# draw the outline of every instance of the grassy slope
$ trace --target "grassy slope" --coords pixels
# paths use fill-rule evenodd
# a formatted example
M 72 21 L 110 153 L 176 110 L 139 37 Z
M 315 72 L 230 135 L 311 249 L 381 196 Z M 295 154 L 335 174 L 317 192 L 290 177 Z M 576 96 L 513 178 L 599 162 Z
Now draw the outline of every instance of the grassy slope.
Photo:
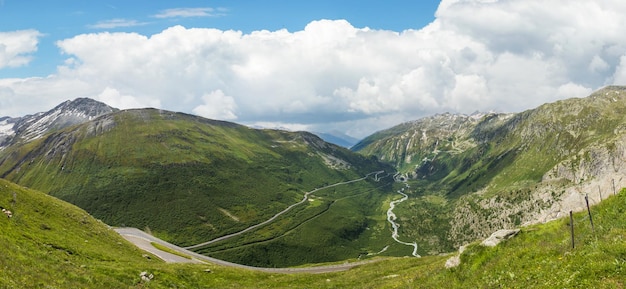
M 595 232 L 591 230 L 586 212 L 575 213 L 576 248 L 571 250 L 569 240 L 569 219 L 561 219 L 550 223 L 524 228 L 518 236 L 494 248 L 471 245 L 462 256 L 462 265 L 453 269 L 444 269 L 443 265 L 448 256 L 436 256 L 421 258 L 396 258 L 362 266 L 346 272 L 319 274 L 269 274 L 209 265 L 185 265 L 165 264 L 157 260 L 142 257 L 143 252 L 137 250 L 103 224 L 88 216 L 83 210 L 40 193 L 0 180 L 0 206 L 11 209 L 15 216 L 10 219 L 0 216 L 0 245 L 3 249 L 0 259 L 0 287 L 7 288 L 277 288 L 438 288 L 444 286 L 448 288 L 570 288 L 624 288 L 626 272 L 626 248 L 623 244 L 626 237 L 626 190 L 592 208 Z M 154 275 L 153 281 L 143 284 L 138 276 L 143 270 Z M 205 273 L 205 269 L 211 269 L 212 273 Z
M 345 149 L 328 145 L 310 134 L 268 130 L 256 130 L 230 123 L 209 120 L 187 115 L 155 110 L 132 110 L 120 112 L 93 122 L 49 135 L 32 143 L 2 152 L 6 156 L 0 163 L 0 174 L 15 182 L 44 191 L 77 205 L 108 224 L 149 229 L 159 237 L 184 246 L 198 243 L 237 231 L 261 222 L 288 206 L 301 200 L 304 192 L 323 185 L 354 179 L 381 168 L 374 160 L 359 156 Z M 389 242 L 389 236 L 379 236 L 370 247 L 370 236 L 364 234 L 363 220 L 378 226 L 385 220 L 374 220 L 380 213 L 370 204 L 383 202 L 388 190 L 379 183 L 367 181 L 358 184 L 358 190 L 374 192 L 363 202 L 350 202 L 347 210 L 339 210 L 339 203 L 333 205 L 321 218 L 353 213 L 356 219 L 343 219 L 330 225 L 312 220 L 297 230 L 292 229 L 320 211 L 312 204 L 305 205 L 283 222 L 274 223 L 270 236 L 278 236 L 290 232 L 289 238 L 276 239 L 242 249 L 231 250 L 228 254 L 220 253 L 220 257 L 233 261 L 257 265 L 285 266 L 305 263 L 341 260 L 379 249 L 379 242 Z M 332 154 L 350 162 L 353 168 L 336 170 L 328 167 L 318 153 Z M 350 186 L 338 188 L 336 192 L 320 201 L 327 207 L 335 200 L 356 194 Z M 260 251 L 276 254 L 277 263 L 269 264 L 269 257 L 256 262 L 251 258 Z M 297 258 L 289 252 L 302 252 L 299 237 L 312 243 L 306 249 L 309 258 Z M 230 245 L 227 249 L 260 241 L 250 236 L 242 242 Z M 329 251 L 327 247 L 343 243 L 349 248 Z M 354 235 L 342 235 L 340 231 L 354 228 Z M 112 121 L 116 124 L 104 130 L 97 129 Z M 361 209 L 365 201 L 371 210 Z M 320 230 L 320 226 L 330 227 L 334 230 Z
M 563 219 L 540 225 L 523 228 L 518 236 L 493 248 L 483 247 L 477 244 L 470 245 L 461 258 L 462 262 L 458 268 L 444 269 L 447 256 L 432 256 L 419 259 L 411 258 L 396 259 L 365 266 L 343 273 L 328 274 L 306 281 L 309 288 L 443 288 L 549 288 L 624 288 L 626 284 L 626 248 L 623 243 L 626 238 L 626 191 L 622 191 L 618 196 L 613 196 L 592 208 L 595 232 L 591 228 L 586 211 L 574 214 L 576 248 L 572 249 L 570 243 L 569 218 Z M 301 282 L 302 276 L 285 276 L 295 284 Z
M 500 118 L 488 114 L 469 131 L 464 125 L 457 133 L 429 131 L 429 142 L 438 144 L 437 148 L 423 145 L 420 149 L 418 139 L 408 140 L 416 128 L 408 123 L 377 133 L 354 148 L 382 158 L 391 156 L 396 149 L 396 157 L 388 160 L 407 171 L 417 171 L 418 179 L 410 181 L 412 190 L 408 191 L 412 198 L 398 207 L 398 213 L 405 218 L 401 220 L 401 234 L 411 238 L 417 238 L 419 246 L 433 253 L 451 251 L 458 236 L 450 237 L 448 232 L 458 198 L 485 189 L 484 194 L 474 197 L 478 199 L 498 196 L 514 205 L 529 196 L 546 173 L 564 160 L 574 159 L 573 165 L 576 169 L 581 157 L 576 154 L 592 147 L 613 147 L 626 123 L 626 90 L 622 87 L 607 87 L 586 98 L 565 100 L 547 104 L 512 116 Z M 474 147 L 468 144 L 463 150 L 450 149 L 451 144 L 475 143 Z M 521 223 L 518 216 L 510 216 L 513 226 Z M 414 154 L 411 163 L 402 163 L 407 154 Z M 473 240 L 474 236 L 481 232 L 467 231 L 468 240 Z M 426 119 L 419 123 L 427 130 L 431 124 Z M 413 146 L 407 151 L 403 151 L 408 141 Z M 424 155 L 429 158 L 429 162 L 422 162 Z M 432 151 L 438 151 L 435 158 Z

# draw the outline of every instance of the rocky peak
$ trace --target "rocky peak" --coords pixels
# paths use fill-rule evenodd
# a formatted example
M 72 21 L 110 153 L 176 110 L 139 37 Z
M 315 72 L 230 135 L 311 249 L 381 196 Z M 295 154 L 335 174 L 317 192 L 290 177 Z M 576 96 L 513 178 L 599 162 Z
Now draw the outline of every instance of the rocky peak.
M 103 103 L 87 98 L 78 98 L 71 101 L 69 100 L 62 103 L 51 110 L 46 112 L 42 112 L 17 118 L 10 118 L 6 117 L 0 118 L 0 150 L 8 145 L 19 141 L 28 142 L 38 138 L 49 132 L 80 124 L 106 114 L 113 112 L 118 110 Z

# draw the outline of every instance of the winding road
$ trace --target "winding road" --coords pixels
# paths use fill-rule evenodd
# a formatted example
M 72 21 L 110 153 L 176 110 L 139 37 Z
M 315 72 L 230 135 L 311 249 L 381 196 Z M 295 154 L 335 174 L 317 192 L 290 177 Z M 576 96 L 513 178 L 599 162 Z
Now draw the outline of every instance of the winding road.
M 289 211 L 293 208 L 301 204 L 305 203 L 308 199 L 309 195 L 318 191 L 321 190 L 341 185 L 343 185 L 360 181 L 367 179 L 370 175 L 375 174 L 375 180 L 378 180 L 378 174 L 385 172 L 383 171 L 376 171 L 368 174 L 361 178 L 357 179 L 333 184 L 323 187 L 317 188 L 311 191 L 305 193 L 303 199 L 299 202 L 291 205 L 282 211 L 279 212 L 272 217 L 267 220 L 257 224 L 249 227 L 238 232 L 216 238 L 212 240 L 183 248 L 189 250 L 199 248 L 210 244 L 228 239 L 245 233 L 270 223 L 283 214 Z
M 374 181 L 380 181 L 379 175 L 385 171 L 377 171 L 368 174 L 361 178 L 333 184 L 315 189 L 305 193 L 303 199 L 299 202 L 291 205 L 267 220 L 238 232 L 220 237 L 212 240 L 183 248 L 167 242 L 144 232 L 136 228 L 114 228 L 116 232 L 142 250 L 149 252 L 168 263 L 200 263 L 207 262 L 219 265 L 272 273 L 323 273 L 344 271 L 360 265 L 377 262 L 385 258 L 380 258 L 342 264 L 297 268 L 270 268 L 256 267 L 238 264 L 202 255 L 190 250 L 197 248 L 216 242 L 225 240 L 245 233 L 267 224 L 273 221 L 296 206 L 305 203 L 308 199 L 309 195 L 318 191 L 336 186 L 348 184 L 364 180 L 374 174 Z M 160 250 L 153 246 L 152 243 L 156 243 L 166 247 L 183 255 L 191 257 L 191 259 L 186 258 Z
M 177 246 L 150 235 L 136 228 L 115 228 L 114 230 L 123 237 L 140 248 L 148 252 L 169 263 L 178 263 L 182 262 L 189 263 L 200 263 L 207 262 L 218 265 L 271 273 L 319 273 L 338 272 L 348 270 L 356 266 L 380 261 L 385 259 L 383 258 L 373 259 L 362 261 L 332 265 L 328 265 L 312 267 L 292 268 L 270 268 L 256 267 L 238 264 L 205 256 Z M 158 249 L 151 245 L 154 242 L 187 256 L 191 257 L 191 259 L 184 258 Z

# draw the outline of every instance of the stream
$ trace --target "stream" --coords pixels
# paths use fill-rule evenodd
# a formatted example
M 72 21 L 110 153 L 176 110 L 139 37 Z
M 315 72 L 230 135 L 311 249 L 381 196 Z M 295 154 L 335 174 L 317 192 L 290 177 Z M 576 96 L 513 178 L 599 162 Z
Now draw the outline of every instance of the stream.
M 417 252 L 418 247 L 416 242 L 410 243 L 399 240 L 399 236 L 398 231 L 400 225 L 394 221 L 398 218 L 393 211 L 395 205 L 405 201 L 408 199 L 408 195 L 404 193 L 404 189 L 409 188 L 409 185 L 405 183 L 406 187 L 396 192 L 404 196 L 401 199 L 390 202 L 390 207 L 387 211 L 387 218 L 388 222 L 392 225 L 393 229 L 392 238 L 397 242 L 401 244 L 409 246 L 413 246 L 414 248 L 412 255 L 416 257 L 421 257 Z

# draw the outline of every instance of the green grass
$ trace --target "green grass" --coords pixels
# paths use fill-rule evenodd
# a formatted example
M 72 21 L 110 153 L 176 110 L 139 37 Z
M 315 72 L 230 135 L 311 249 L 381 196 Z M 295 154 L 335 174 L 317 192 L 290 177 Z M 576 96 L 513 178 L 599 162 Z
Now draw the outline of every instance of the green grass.
M 314 201 L 303 204 L 282 216 L 270 224 L 240 236 L 224 241 L 212 244 L 197 251 L 203 254 L 234 262 L 260 266 L 278 267 L 291 266 L 305 263 L 316 263 L 356 258 L 380 251 L 383 247 L 396 244 L 390 236 L 387 221 L 382 217 L 386 213 L 378 208 L 387 198 L 380 190 L 389 188 L 372 188 L 372 183 L 360 182 L 319 191 L 310 196 Z M 405 250 L 402 252 L 385 252 L 387 256 L 399 256 L 411 254 Z
M 589 180 L 604 178 L 601 167 L 620 166 L 618 148 L 626 121 L 625 87 L 607 87 L 586 98 L 562 100 L 507 117 L 500 117 L 490 114 L 475 122 L 468 121 L 459 123 L 462 118 L 439 115 L 399 125 L 370 136 L 354 148 L 361 153 L 373 155 L 396 166 L 399 170 L 416 178 L 410 180 L 410 200 L 398 206 L 401 217 L 400 235 L 418 240 L 420 248 L 432 253 L 450 250 L 452 245 L 480 238 L 502 227 L 515 226 L 530 220 L 532 216 L 558 199 L 561 193 Z M 533 194 L 552 190 L 554 194 L 548 202 L 538 202 L 529 210 L 521 209 L 521 203 L 531 200 Z M 513 210 L 509 216 L 501 216 L 497 210 Z M 431 197 L 444 198 L 445 203 L 431 202 Z M 483 208 L 486 203 L 495 204 L 496 208 Z
M 151 245 L 157 249 L 168 253 L 173 254 L 187 259 L 191 259 L 193 258 L 189 256 L 178 251 L 172 249 L 168 247 L 155 242 L 151 242 Z
M 586 212 L 574 214 L 576 247 L 571 249 L 569 219 L 563 219 L 545 224 L 523 228 L 519 235 L 493 248 L 471 245 L 462 256 L 462 263 L 458 268 L 444 269 L 444 263 L 449 256 L 433 256 L 421 258 L 390 258 L 342 272 L 318 274 L 271 274 L 207 264 L 166 264 L 154 257 L 150 259 L 143 257 L 146 253 L 135 248 L 104 224 L 92 218 L 84 211 L 47 195 L 0 180 L 0 206 L 14 212 L 13 218 L 0 217 L 0 245 L 3 249 L 0 259 L 0 288 L 443 288 L 622 288 L 626 285 L 626 264 L 626 191 L 610 197 L 592 209 L 595 231 L 591 230 Z M 147 283 L 140 281 L 139 274 L 144 271 L 154 275 L 154 279 Z
M 329 145 L 309 133 L 271 130 L 257 130 L 236 124 L 209 120 L 188 115 L 149 109 L 118 112 L 92 122 L 50 134 L 33 142 L 8 148 L 0 152 L 0 175 L 16 183 L 46 192 L 78 206 L 110 225 L 149 228 L 154 235 L 181 246 L 189 246 L 242 230 L 252 225 L 260 223 L 302 199 L 304 192 L 326 185 L 359 178 L 370 172 L 389 168 L 370 158 L 361 156 L 339 147 Z M 328 203 L 322 206 L 300 209 L 289 217 L 273 224 L 273 228 L 260 230 L 262 238 L 248 237 L 243 244 L 280 236 L 321 212 Z M 347 169 L 334 169 L 325 164 L 322 154 L 332 155 L 350 162 L 351 167 Z M 313 254 L 320 262 L 337 260 L 360 249 L 351 246 L 350 250 L 335 250 L 343 253 L 341 257 L 328 254 Z M 106 131 L 94 133 L 93 129 L 106 120 L 114 122 Z M 369 191 L 381 184 L 364 181 L 358 189 Z M 309 248 L 315 252 L 324 250 L 333 244 L 320 240 L 319 246 Z M 378 201 L 387 191 L 379 188 L 371 197 Z M 379 213 L 373 210 L 359 213 L 365 219 Z M 276 266 L 306 261 L 293 258 Z M 322 235 L 310 235 L 306 239 L 327 238 Z M 288 258 L 288 253 L 279 251 L 272 254 L 282 254 L 280 258 Z M 353 226 L 349 221 L 335 224 Z M 347 196 L 339 191 L 337 198 Z M 315 219 L 306 224 L 314 226 Z M 328 197 L 325 201 L 330 202 L 335 199 Z
M 619 196 L 613 197 L 592 208 L 595 227 L 595 232 L 591 228 L 587 214 L 583 212 L 574 215 L 575 249 L 571 249 L 569 217 L 542 225 L 524 228 L 517 237 L 495 248 L 487 248 L 475 245 L 470 247 L 462 257 L 463 262 L 459 268 L 452 270 L 456 282 L 473 287 L 496 287 L 506 282 L 514 288 L 624 288 L 626 279 L 626 248 L 623 243 L 626 238 L 625 214 L 626 210 L 626 192 L 622 192 Z

